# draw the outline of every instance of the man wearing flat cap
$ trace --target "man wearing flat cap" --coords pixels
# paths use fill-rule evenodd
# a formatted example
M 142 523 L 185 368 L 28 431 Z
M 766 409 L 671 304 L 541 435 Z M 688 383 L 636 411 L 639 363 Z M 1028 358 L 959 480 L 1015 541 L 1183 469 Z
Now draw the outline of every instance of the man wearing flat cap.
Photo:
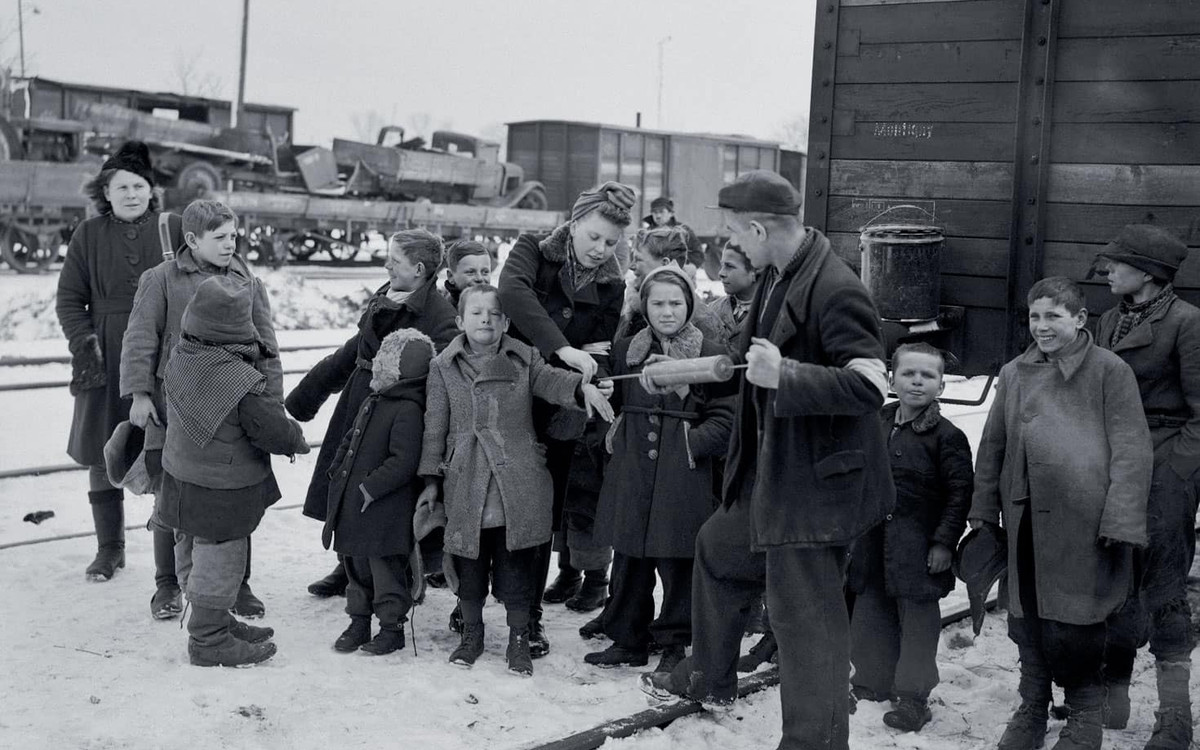
M 1150 748 L 1188 748 L 1193 735 L 1189 690 L 1191 639 L 1186 580 L 1195 550 L 1194 530 L 1200 463 L 1200 310 L 1175 296 L 1173 281 L 1188 252 L 1186 245 L 1168 231 L 1153 225 L 1128 225 L 1098 254 L 1098 263 L 1106 266 L 1110 290 L 1121 302 L 1100 317 L 1097 342 L 1122 357 L 1136 375 L 1154 447 L 1154 475 L 1148 502 L 1149 545 L 1137 553 L 1140 559 L 1137 595 L 1109 619 L 1105 658 L 1105 676 L 1108 698 L 1105 726 L 1124 729 L 1130 713 L 1129 684 L 1136 652 L 1148 633 L 1151 653 L 1155 656 L 1160 706 Z
M 800 217 L 801 197 L 785 179 L 769 171 L 752 171 L 720 190 L 719 202 L 731 240 L 762 274 L 744 328 L 732 351 L 748 365 L 744 382 L 740 382 L 733 432 L 724 475 L 723 504 L 706 523 L 697 539 L 693 578 L 693 657 L 669 677 L 643 677 L 643 689 L 655 696 L 682 688 L 696 698 L 720 705 L 736 697 L 736 664 L 742 631 L 751 604 L 765 581 L 770 619 L 778 644 L 783 733 L 779 748 L 847 748 L 849 704 L 849 620 L 842 589 L 849 545 L 893 509 L 895 495 L 878 414 L 888 388 L 878 313 L 854 271 L 834 254 L 822 232 L 804 225 Z
M 660 196 L 651 201 L 651 213 L 642 219 L 643 225 L 650 230 L 659 227 L 679 227 L 683 232 L 687 249 L 687 261 L 685 267 L 689 265 L 695 268 L 688 269 L 689 275 L 694 276 L 695 269 L 704 267 L 705 255 L 700 242 L 694 230 L 688 225 L 678 221 L 675 214 L 675 207 L 672 199 L 665 196 Z

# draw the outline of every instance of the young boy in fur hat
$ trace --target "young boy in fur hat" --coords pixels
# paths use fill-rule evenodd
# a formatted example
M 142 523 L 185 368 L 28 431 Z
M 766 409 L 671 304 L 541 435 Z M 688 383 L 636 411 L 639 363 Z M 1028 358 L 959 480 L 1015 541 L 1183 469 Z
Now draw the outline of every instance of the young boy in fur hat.
M 352 622 L 333 645 L 336 651 L 347 653 L 357 649 L 372 655 L 386 655 L 404 647 L 403 627 L 414 600 L 409 587 L 419 573 L 409 565 L 410 554 L 419 555 L 413 537 L 413 517 L 419 488 L 416 471 L 419 454 L 415 449 L 423 438 L 426 379 L 434 352 L 433 340 L 415 329 L 405 328 L 386 335 L 372 362 L 371 394 L 367 397 L 333 459 L 330 475 L 329 503 L 322 539 L 327 550 L 331 544 L 344 561 L 348 577 L 346 611 Z M 370 622 L 372 613 L 379 618 L 381 631 L 372 640 Z
M 230 613 L 242 583 L 251 535 L 268 507 L 282 496 L 271 468 L 270 454 L 295 456 L 310 450 L 298 425 L 287 417 L 279 400 L 268 392 L 267 377 L 255 364 L 278 355 L 261 341 L 253 317 L 253 288 L 243 280 L 230 276 L 214 276 L 200 284 L 182 316 L 181 335 L 163 375 L 168 426 L 162 456 L 164 473 L 159 509 L 163 523 L 175 530 L 177 571 L 193 612 L 188 622 L 190 663 L 199 666 L 245 666 L 263 661 L 275 654 L 272 629 L 251 627 L 235 620 Z
M 460 296 L 457 323 L 462 333 L 430 364 L 423 448 L 418 473 L 427 478 L 418 505 L 433 505 L 441 495 L 447 517 L 443 542 L 453 564 L 464 623 L 460 646 L 449 656 L 452 663 L 469 668 L 483 652 L 484 630 L 482 611 L 491 577 L 493 593 L 504 602 L 510 633 L 506 657 L 509 670 L 528 677 L 533 671 L 530 649 L 530 606 L 540 591 L 539 547 L 551 539 L 553 491 L 543 445 L 537 442 L 533 425 L 533 397 L 561 406 L 583 405 L 590 416 L 593 410 L 611 421 L 611 408 L 596 386 L 583 382 L 580 375 L 547 365 L 538 350 L 507 335 L 508 321 L 501 308 L 498 290 L 488 284 L 465 288 Z

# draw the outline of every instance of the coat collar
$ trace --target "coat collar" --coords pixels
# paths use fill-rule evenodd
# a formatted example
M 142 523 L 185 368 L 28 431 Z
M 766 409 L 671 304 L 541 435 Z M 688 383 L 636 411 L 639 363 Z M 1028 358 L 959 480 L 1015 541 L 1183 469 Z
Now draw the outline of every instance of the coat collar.
M 394 307 L 407 307 L 413 312 L 419 314 L 425 309 L 430 292 L 436 292 L 436 277 L 427 281 L 415 290 L 402 303 L 395 303 L 388 298 L 387 294 L 390 289 L 390 282 L 386 282 L 375 291 L 374 297 L 379 300 L 378 304 Z
M 539 242 L 539 249 L 545 259 L 551 262 L 563 264 L 565 269 L 568 259 L 568 253 L 573 251 L 573 247 L 570 237 L 570 223 L 560 226 Z M 595 279 L 595 284 L 613 283 L 622 280 L 623 276 L 615 255 L 600 266 Z M 582 294 L 590 291 L 592 297 L 598 299 L 593 284 L 588 286 L 573 296 L 579 300 Z
M 1171 308 L 1179 300 L 1176 298 L 1167 304 L 1154 311 L 1120 340 L 1111 350 L 1115 352 L 1146 346 L 1152 344 L 1154 339 L 1152 325 L 1162 321 L 1166 316 Z M 1113 329 L 1111 325 L 1099 334 L 1111 340 Z M 1119 312 L 1112 320 L 1114 324 L 1120 320 Z
M 532 362 L 532 349 L 505 333 L 501 340 L 497 356 L 492 359 L 479 374 L 475 381 L 494 380 L 515 381 L 519 376 L 518 365 L 512 361 L 517 360 L 521 367 L 529 368 Z M 461 333 L 451 341 L 442 354 L 448 362 L 457 365 L 456 360 L 467 357 L 467 344 L 465 334 Z
M 1048 364 L 1054 364 L 1062 373 L 1065 381 L 1069 381 L 1081 367 L 1095 346 L 1091 332 L 1085 328 L 1080 330 L 1080 336 L 1084 337 L 1083 341 L 1076 341 L 1068 345 L 1070 350 L 1061 356 L 1048 360 L 1037 347 L 1036 343 L 1032 344 L 1017 360 L 1019 366 L 1024 367 L 1044 366 Z
M 928 405 L 916 418 L 907 424 L 912 427 L 913 431 L 918 434 L 923 434 L 932 430 L 937 426 L 941 419 L 939 402 L 935 400 Z M 883 421 L 888 428 L 895 424 L 896 415 L 900 405 L 898 401 L 883 407 L 881 415 Z
M 703 335 L 697 327 L 689 321 L 671 341 L 671 359 L 691 359 L 700 356 L 703 340 Z M 633 336 L 627 351 L 626 361 L 629 366 L 635 367 L 641 364 L 649 355 L 657 339 L 648 325 Z
M 795 257 L 784 271 L 779 283 L 788 285 L 785 300 L 768 339 L 780 347 L 797 332 L 799 326 L 807 320 L 810 299 L 815 281 L 831 252 L 831 246 L 825 235 L 815 228 L 807 227 L 805 237 Z M 756 316 L 767 302 L 765 295 L 768 284 L 759 283 L 759 302 L 753 306 L 750 314 Z M 786 308 L 791 314 L 782 314 Z

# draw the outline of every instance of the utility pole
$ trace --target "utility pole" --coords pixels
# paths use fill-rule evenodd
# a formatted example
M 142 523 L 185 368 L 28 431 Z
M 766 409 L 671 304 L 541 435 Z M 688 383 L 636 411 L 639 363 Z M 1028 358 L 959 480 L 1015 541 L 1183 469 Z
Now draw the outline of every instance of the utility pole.
M 18 0 L 18 16 L 19 38 L 20 70 L 22 79 L 26 76 L 25 61 L 24 39 L 23 30 L 23 0 Z
M 231 119 L 231 127 L 237 127 L 243 116 L 247 60 L 248 30 L 250 0 L 243 0 L 243 8 L 239 73 L 237 97 Z
M 664 82 L 664 50 L 666 43 L 672 40 L 670 35 L 662 38 L 657 42 L 658 50 L 658 79 L 656 127 L 660 129 L 663 127 L 662 117 Z

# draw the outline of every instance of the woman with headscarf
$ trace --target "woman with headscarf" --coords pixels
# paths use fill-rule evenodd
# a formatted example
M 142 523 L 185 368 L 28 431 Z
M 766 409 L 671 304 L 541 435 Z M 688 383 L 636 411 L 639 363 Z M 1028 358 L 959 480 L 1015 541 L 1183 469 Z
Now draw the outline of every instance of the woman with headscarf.
M 106 581 L 125 564 L 123 490 L 110 484 L 104 465 L 103 447 L 117 425 L 128 418 L 130 402 L 121 398 L 118 387 L 121 346 L 141 274 L 161 262 L 165 254 L 182 245 L 180 217 L 171 214 L 161 219 L 148 147 L 139 141 L 128 141 L 102 165 L 99 175 L 84 187 L 99 215 L 81 222 L 73 234 L 58 282 L 56 311 L 72 355 L 71 393 L 74 397 L 74 410 L 67 451 L 74 461 L 89 468 L 89 498 L 98 544 L 98 553 L 85 572 L 89 580 Z M 169 573 L 174 574 L 173 549 Z
M 499 287 L 503 309 L 512 322 L 511 334 L 537 348 L 550 363 L 579 371 L 588 383 L 607 363 L 607 356 L 620 319 L 624 290 L 623 269 L 616 255 L 624 243 L 624 230 L 631 222 L 630 210 L 637 200 L 633 188 L 610 181 L 580 195 L 573 208 L 570 220 L 546 236 L 521 235 L 510 253 L 501 272 Z M 550 408 L 536 409 L 535 420 L 539 434 L 547 446 L 547 461 L 554 485 L 554 529 L 559 532 L 572 462 L 586 426 L 565 412 L 555 414 Z M 572 566 L 569 550 L 560 550 L 559 576 L 548 591 L 547 601 L 562 601 L 580 592 L 583 583 L 579 568 Z M 550 647 L 541 623 L 542 611 L 540 598 L 531 609 L 530 634 L 531 654 L 535 659 L 546 654 Z M 548 544 L 540 550 L 539 582 L 546 581 L 551 550 Z M 590 576 L 593 588 L 607 588 L 606 561 Z M 586 567 L 596 566 L 596 560 L 587 560 Z

